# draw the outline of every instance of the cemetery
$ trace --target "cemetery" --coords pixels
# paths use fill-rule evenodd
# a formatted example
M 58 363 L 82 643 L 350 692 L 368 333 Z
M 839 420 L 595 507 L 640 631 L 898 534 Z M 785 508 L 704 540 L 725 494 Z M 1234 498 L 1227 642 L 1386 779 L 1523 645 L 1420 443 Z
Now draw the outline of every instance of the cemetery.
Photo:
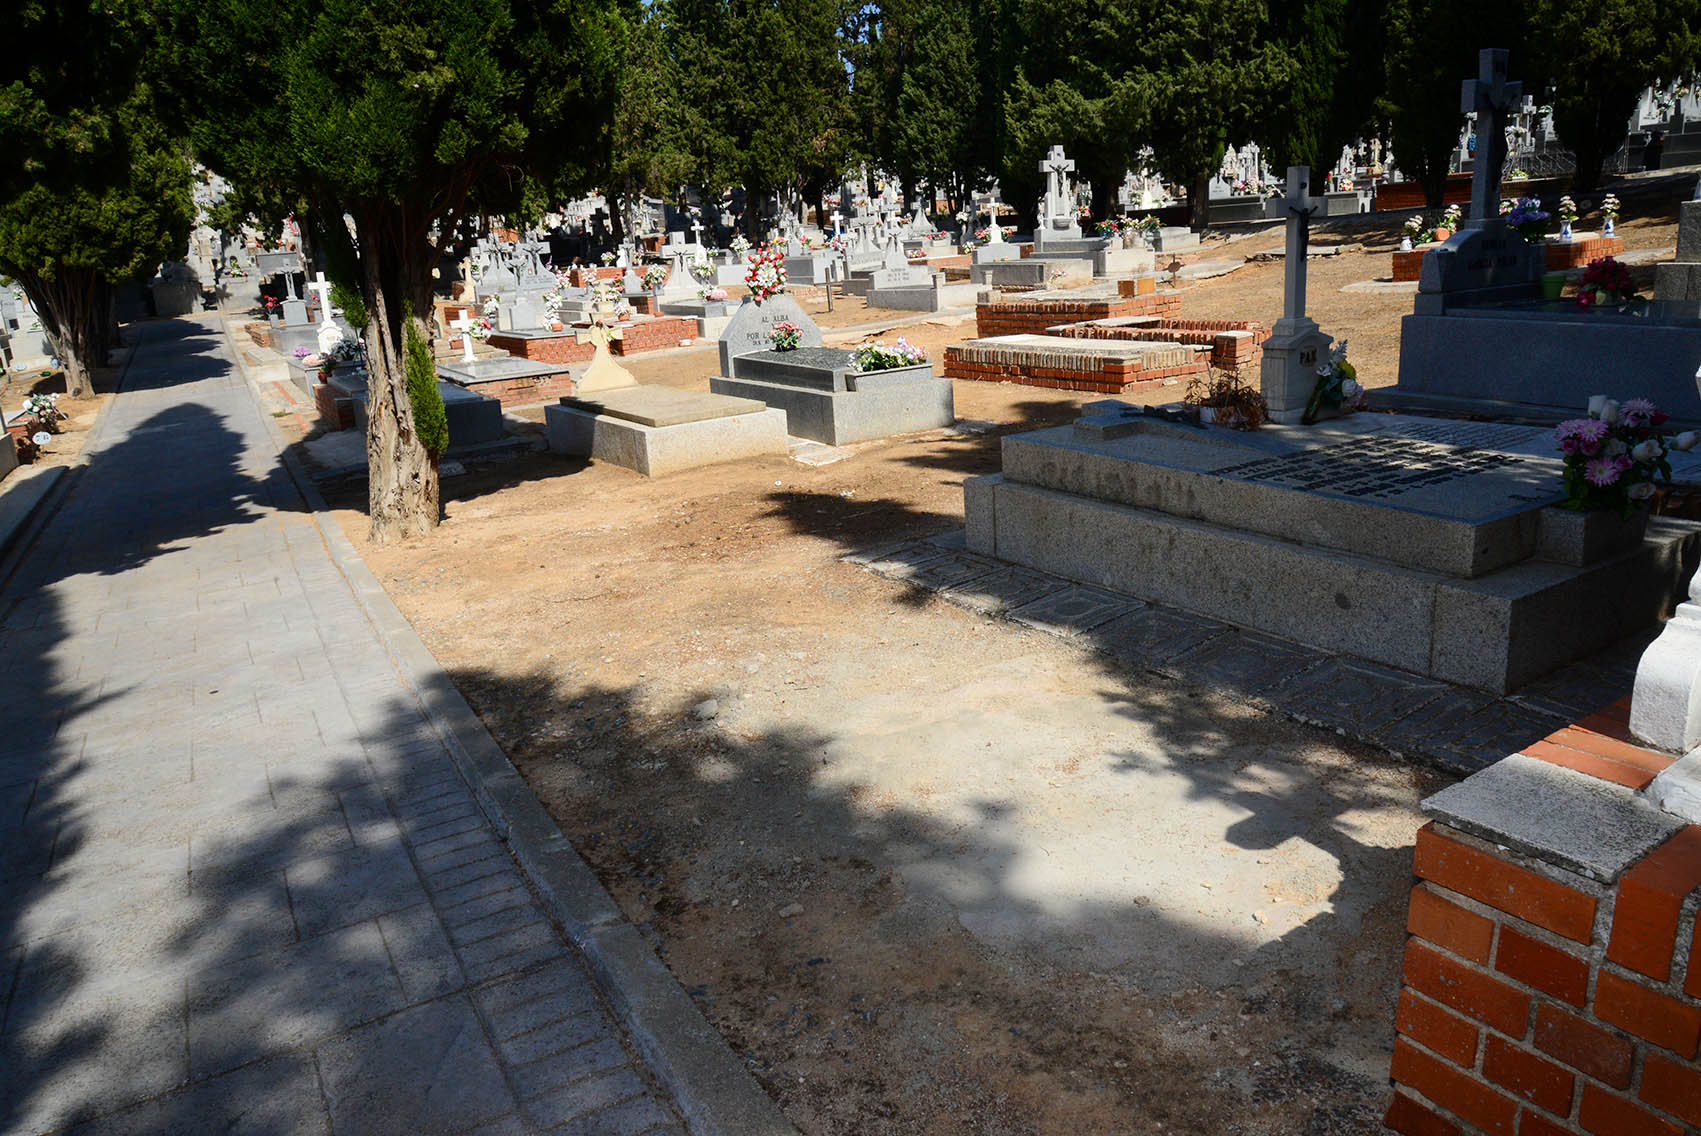
M 1133 10 L 816 9 L 597 5 L 392 14 L 279 3 L 261 36 L 231 0 L 173 0 L 136 18 L 38 5 L 16 21 L 27 62 L 4 93 L 24 131 L 0 185 L 0 615 L 10 726 L 0 753 L 0 1130 L 631 1133 L 635 1136 L 1124 1133 L 1674 1136 L 1701 1131 L 1701 159 L 1701 57 L 1674 15 L 1571 14 L 1613 28 L 1611 51 L 1523 8 L 1457 20 L 1431 3 L 1353 10 L 1176 5 L 1159 36 Z

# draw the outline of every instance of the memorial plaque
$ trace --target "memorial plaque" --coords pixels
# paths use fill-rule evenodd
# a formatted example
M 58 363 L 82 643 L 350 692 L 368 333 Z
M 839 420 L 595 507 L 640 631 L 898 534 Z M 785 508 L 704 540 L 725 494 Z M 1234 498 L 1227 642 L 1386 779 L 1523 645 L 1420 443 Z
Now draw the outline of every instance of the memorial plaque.
M 1256 481 L 1287 489 L 1380 500 L 1394 498 L 1419 490 L 1529 463 L 1527 459 L 1500 451 L 1373 435 L 1305 451 L 1263 458 L 1215 470 L 1218 475 Z

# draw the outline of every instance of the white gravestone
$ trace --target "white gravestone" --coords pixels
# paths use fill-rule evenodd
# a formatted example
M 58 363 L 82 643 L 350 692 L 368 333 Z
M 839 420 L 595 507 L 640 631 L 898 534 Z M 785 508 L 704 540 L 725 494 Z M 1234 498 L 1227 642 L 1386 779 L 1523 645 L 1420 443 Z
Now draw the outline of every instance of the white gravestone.
M 460 318 L 449 322 L 449 326 L 460 331 L 463 344 L 463 354 L 462 358 L 464 362 L 473 362 L 476 358 L 473 347 L 473 337 L 470 329 L 476 324 L 476 320 L 469 308 Z
M 1035 244 L 1042 244 L 1044 236 L 1065 239 L 1080 239 L 1081 233 L 1078 225 L 1073 189 L 1068 174 L 1076 168 L 1076 163 L 1066 156 L 1061 146 L 1053 145 L 1038 169 L 1047 176 L 1047 189 L 1044 201 L 1045 216 L 1041 217 Z
M 1261 369 L 1261 389 L 1272 421 L 1289 424 L 1301 421 L 1317 381 L 1316 368 L 1323 359 L 1331 341 L 1305 313 L 1309 219 L 1315 211 L 1310 194 L 1310 168 L 1297 166 L 1288 168 L 1286 196 L 1282 203 L 1287 211 L 1287 238 L 1284 259 L 1284 313 L 1264 345 Z

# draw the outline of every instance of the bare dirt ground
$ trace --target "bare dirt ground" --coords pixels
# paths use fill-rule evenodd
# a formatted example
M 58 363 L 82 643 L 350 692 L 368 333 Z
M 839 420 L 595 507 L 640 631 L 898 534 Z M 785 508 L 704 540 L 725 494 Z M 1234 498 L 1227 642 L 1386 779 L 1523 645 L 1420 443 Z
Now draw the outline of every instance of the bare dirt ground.
M 81 399 L 61 398 L 57 407 L 68 416 L 59 425 L 52 439 L 30 463 L 37 466 L 68 466 L 77 463 L 88 432 L 93 426 L 101 410 L 111 400 L 123 367 L 95 367 L 91 375 L 92 395 Z M 33 394 L 65 394 L 66 386 L 63 372 L 55 369 L 10 372 L 0 390 L 0 405 L 9 415 L 20 409 L 26 397 Z
M 1084 396 L 1009 385 L 957 383 L 958 417 L 1000 424 L 987 435 L 925 434 L 859 445 L 847 460 L 816 468 L 773 457 L 655 479 L 544 453 L 480 464 L 444 484 L 446 522 L 429 542 L 367 549 L 362 485 L 332 496 L 338 520 L 578 849 L 758 1079 L 806 1134 L 1361 1133 L 1380 1130 L 1417 804 L 1440 780 L 1332 736 L 1111 660 L 1091 647 L 994 620 L 839 560 L 847 552 L 962 525 L 962 478 L 997 468 L 999 434 L 1068 420 Z M 1392 383 L 1407 293 L 1340 290 L 1387 274 L 1397 233 L 1353 231 L 1366 250 L 1311 262 L 1311 310 L 1328 331 L 1345 337 L 1368 385 Z M 1281 263 L 1260 263 L 1186 289 L 1184 315 L 1274 319 L 1279 313 Z M 628 360 L 639 380 L 706 390 L 714 354 L 707 348 Z M 973 320 L 947 316 L 900 328 L 932 353 L 974 334 Z M 1206 250 L 1214 257 L 1279 245 L 1272 229 Z M 888 338 L 911 313 L 856 313 Z M 1629 224 L 1631 240 L 1670 243 L 1672 228 Z

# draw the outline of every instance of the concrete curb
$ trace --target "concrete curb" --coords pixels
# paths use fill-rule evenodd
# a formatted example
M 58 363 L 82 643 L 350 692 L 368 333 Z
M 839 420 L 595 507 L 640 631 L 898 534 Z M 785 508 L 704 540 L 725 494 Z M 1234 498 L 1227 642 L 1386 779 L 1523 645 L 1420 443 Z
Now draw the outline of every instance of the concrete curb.
M 143 341 L 146 323 L 133 323 L 137 338 L 129 346 L 113 389 L 113 397 L 98 411 L 76 460 L 68 466 L 36 468 L 21 484 L 16 473 L 6 480 L 13 485 L 0 493 L 0 590 L 5 589 L 25 555 L 79 480 L 87 465 L 90 447 L 103 437 L 111 412 L 128 379 L 133 362 Z
M 276 450 L 314 516 L 326 545 L 442 740 L 487 817 L 530 880 L 548 910 L 587 961 L 591 973 L 642 1056 L 670 1092 L 694 1136 L 797 1136 L 794 1129 L 623 914 L 532 792 L 333 519 L 324 500 L 265 407 L 253 382 L 245 383 Z M 232 356 L 246 379 L 246 370 L 233 344 Z

